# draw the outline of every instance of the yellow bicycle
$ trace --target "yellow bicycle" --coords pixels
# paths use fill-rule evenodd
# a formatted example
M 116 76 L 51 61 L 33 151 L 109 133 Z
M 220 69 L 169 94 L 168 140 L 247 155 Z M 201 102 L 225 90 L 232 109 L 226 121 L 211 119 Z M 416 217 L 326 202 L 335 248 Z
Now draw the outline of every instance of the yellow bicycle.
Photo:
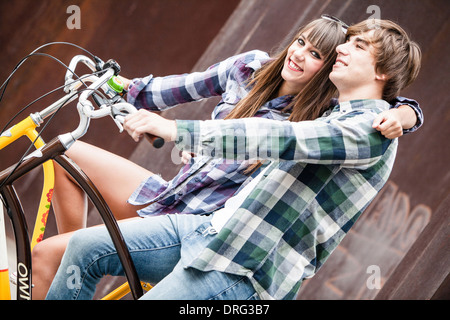
M 130 291 L 135 300 L 152 287 L 148 284 L 140 282 L 126 245 L 115 219 L 100 193 L 89 179 L 64 153 L 74 142 L 85 134 L 90 124 L 90 120 L 110 116 L 122 132 L 122 123 L 125 116 L 137 110 L 123 99 L 123 87 L 117 76 L 121 68 L 113 59 L 105 62 L 92 54 L 92 59 L 84 55 L 76 55 L 67 68 L 64 87 L 65 95 L 43 110 L 30 115 L 10 128 L 0 132 L 0 151 L 23 136 L 28 137 L 36 150 L 23 156 L 17 163 L 0 172 L 0 239 L 0 300 L 11 300 L 10 280 L 16 283 L 16 296 L 18 300 L 28 300 L 32 299 L 31 258 L 31 251 L 36 244 L 43 239 L 48 216 L 50 209 L 54 183 L 54 160 L 69 173 L 86 193 L 99 213 L 110 234 L 116 248 L 128 282 L 103 298 L 107 300 L 120 299 Z M 23 210 L 13 184 L 18 179 L 40 165 L 43 169 L 44 179 L 41 196 L 32 235 L 30 240 Z M 77 108 L 80 118 L 79 126 L 72 132 L 60 135 L 46 144 L 36 129 L 47 119 L 51 119 L 55 113 L 77 99 Z M 8 250 L 4 217 L 9 217 L 14 230 L 16 249 L 16 257 L 15 276 L 11 276 L 8 261 Z M 93 73 L 79 77 L 73 72 L 80 62 L 92 69 Z M 156 137 L 148 137 L 155 147 L 161 147 L 165 141 Z M 36 54 L 37 48 L 32 54 Z

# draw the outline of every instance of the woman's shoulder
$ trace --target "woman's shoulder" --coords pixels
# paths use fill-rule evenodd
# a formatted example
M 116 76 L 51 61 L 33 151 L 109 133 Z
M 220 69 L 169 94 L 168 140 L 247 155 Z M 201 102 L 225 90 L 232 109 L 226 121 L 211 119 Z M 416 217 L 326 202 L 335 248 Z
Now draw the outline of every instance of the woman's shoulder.
M 226 59 L 209 67 L 208 70 L 215 69 L 225 71 L 228 73 L 247 71 L 252 68 L 252 72 L 260 68 L 266 61 L 270 60 L 270 56 L 266 52 L 259 50 L 253 50 L 237 54 Z
M 230 73 L 231 78 L 246 78 L 262 67 L 266 62 L 270 60 L 269 56 L 266 52 L 258 50 L 253 50 L 246 52 L 242 53 L 230 58 L 232 62 Z
M 256 64 L 255 61 L 260 63 L 261 64 L 271 59 L 268 53 L 260 50 L 253 50 L 251 51 L 245 52 L 237 56 L 236 57 L 236 61 L 246 65 L 247 66 L 251 67 L 251 64 Z

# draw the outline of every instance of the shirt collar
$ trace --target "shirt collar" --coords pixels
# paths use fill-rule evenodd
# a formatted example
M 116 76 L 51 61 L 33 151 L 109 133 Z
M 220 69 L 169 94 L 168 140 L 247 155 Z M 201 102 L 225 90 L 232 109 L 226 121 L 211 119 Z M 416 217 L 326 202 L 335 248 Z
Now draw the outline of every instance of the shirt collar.
M 354 110 L 369 109 L 378 109 L 381 111 L 379 112 L 384 111 L 389 109 L 390 105 L 386 101 L 379 99 L 360 99 L 362 100 L 357 100 L 345 101 L 340 103 L 335 107 L 338 108 L 340 112 L 344 113 L 349 112 Z
M 293 98 L 293 96 L 291 95 L 286 95 L 284 96 L 278 97 L 271 100 L 264 104 L 264 108 L 265 107 L 269 109 L 283 110 L 285 108 L 292 102 Z

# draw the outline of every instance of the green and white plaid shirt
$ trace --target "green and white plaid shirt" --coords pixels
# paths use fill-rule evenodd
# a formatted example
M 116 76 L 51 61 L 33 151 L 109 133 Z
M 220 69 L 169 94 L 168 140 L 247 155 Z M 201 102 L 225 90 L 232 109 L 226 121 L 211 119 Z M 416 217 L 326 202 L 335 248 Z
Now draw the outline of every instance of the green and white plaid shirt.
M 363 211 L 374 198 L 386 182 L 393 167 L 397 146 L 397 140 L 388 140 L 371 127 L 375 115 L 389 108 L 389 104 L 381 100 L 358 100 L 342 103 L 334 108 L 330 114 L 313 121 L 293 122 L 251 118 L 231 120 L 193 121 L 177 121 L 178 133 L 176 144 L 181 150 L 212 155 L 229 159 L 267 159 L 272 160 L 262 180 L 204 251 L 189 266 L 205 271 L 215 270 L 249 277 L 261 299 L 295 299 L 303 279 L 312 277 L 335 249 Z

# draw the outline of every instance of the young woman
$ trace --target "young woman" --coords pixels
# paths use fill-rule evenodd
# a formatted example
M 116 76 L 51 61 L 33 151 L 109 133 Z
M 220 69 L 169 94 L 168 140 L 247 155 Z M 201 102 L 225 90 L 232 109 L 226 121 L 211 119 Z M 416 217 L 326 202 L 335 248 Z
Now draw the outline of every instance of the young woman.
M 213 112 L 213 119 L 228 119 L 248 117 L 261 117 L 271 119 L 297 121 L 317 119 L 330 107 L 330 102 L 336 95 L 336 88 L 327 78 L 336 59 L 335 47 L 346 40 L 341 23 L 319 18 L 300 30 L 288 47 L 273 58 L 260 51 L 254 51 L 233 57 L 213 66 L 204 72 L 161 78 L 146 77 L 129 82 L 128 100 L 137 107 L 152 110 L 160 110 L 183 103 L 221 94 L 222 99 Z M 156 175 L 126 160 L 78 141 L 67 153 L 90 177 L 102 193 L 117 219 L 136 217 L 136 210 L 140 216 L 175 213 L 204 214 L 217 210 L 234 194 L 248 177 L 259 172 L 261 164 L 247 161 L 231 163 L 207 157 L 194 157 L 173 180 L 166 182 Z M 74 184 L 62 173 L 58 173 L 55 189 L 55 200 L 54 205 L 61 232 L 76 230 L 85 226 L 85 213 L 78 209 L 84 207 L 85 199 Z M 35 247 L 33 254 L 34 297 L 39 298 L 45 293 L 57 268 L 69 235 L 64 235 L 47 240 Z M 398 130 L 400 122 L 411 128 L 416 122 L 416 117 L 409 107 L 399 107 L 390 113 L 381 115 L 379 121 L 392 130 Z M 53 258 L 51 262 L 46 260 L 45 269 L 40 267 L 39 259 L 43 255 L 47 256 L 50 251 Z M 89 158 L 78 159 L 77 154 L 90 154 Z M 400 114 L 401 121 L 393 121 Z M 413 106 L 419 115 L 421 110 Z M 142 183 L 142 177 L 150 177 Z M 69 200 L 65 195 L 70 194 Z

